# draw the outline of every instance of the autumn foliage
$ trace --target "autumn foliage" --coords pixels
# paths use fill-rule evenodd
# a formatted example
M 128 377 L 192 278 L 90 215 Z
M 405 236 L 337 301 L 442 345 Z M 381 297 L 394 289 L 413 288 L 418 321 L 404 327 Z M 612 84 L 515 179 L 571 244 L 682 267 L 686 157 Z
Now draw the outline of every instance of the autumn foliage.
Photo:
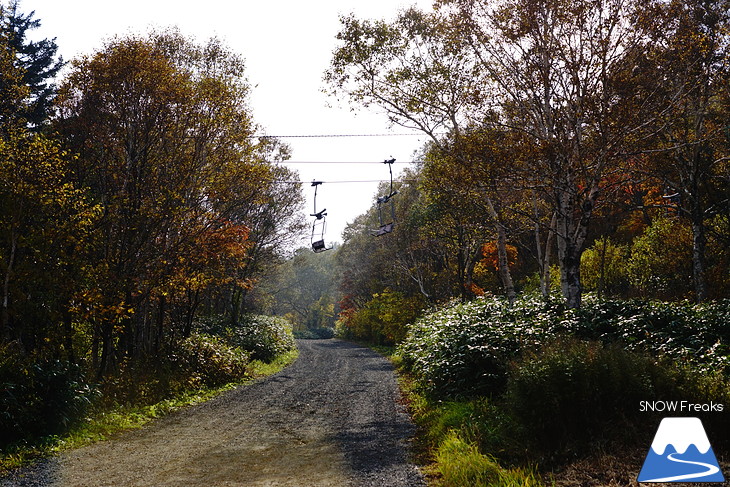
M 277 183 L 282 179 L 293 179 L 293 173 L 275 163 L 286 158 L 289 150 L 274 138 L 260 137 L 248 105 L 249 88 L 242 59 L 216 39 L 198 45 L 174 29 L 111 39 L 94 52 L 71 63 L 55 94 L 54 116 L 30 124 L 23 111 L 39 94 L 23 79 L 28 67 L 21 64 L 10 40 L 18 37 L 3 5 L 0 42 L 0 351 L 12 359 L 1 363 L 3 378 L 13 382 L 18 368 L 46 362 L 71 384 L 94 381 L 107 391 L 135 390 L 134 379 L 151 380 L 186 354 L 221 352 L 217 339 L 195 337 L 195 323 L 201 316 L 219 315 L 235 328 L 244 309 L 243 298 L 268 262 L 272 262 L 300 226 L 296 212 L 302 200 L 299 187 Z M 238 371 L 248 360 L 248 354 L 229 362 Z M 11 419 L 17 411 L 2 412 Z M 77 398 L 80 405 L 91 395 Z M 57 66 L 51 55 L 48 66 Z

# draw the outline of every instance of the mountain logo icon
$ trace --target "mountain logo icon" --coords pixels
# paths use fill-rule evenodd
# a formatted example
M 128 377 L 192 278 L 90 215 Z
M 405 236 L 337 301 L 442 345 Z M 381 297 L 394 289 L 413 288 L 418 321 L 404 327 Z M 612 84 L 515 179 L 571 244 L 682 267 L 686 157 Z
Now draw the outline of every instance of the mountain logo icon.
M 639 482 L 724 482 L 724 478 L 701 421 L 698 417 L 669 417 L 662 420 L 649 450 L 637 480 Z

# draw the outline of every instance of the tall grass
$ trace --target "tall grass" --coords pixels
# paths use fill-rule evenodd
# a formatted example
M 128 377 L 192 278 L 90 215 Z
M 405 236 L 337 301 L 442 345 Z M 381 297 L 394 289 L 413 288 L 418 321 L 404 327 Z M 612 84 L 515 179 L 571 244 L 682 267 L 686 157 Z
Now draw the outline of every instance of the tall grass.
M 482 454 L 477 446 L 460 437 L 458 433 L 452 431 L 443 438 L 438 447 L 435 456 L 437 472 L 442 476 L 438 482 L 442 487 L 461 487 L 465 486 L 482 487 L 540 487 L 544 485 L 539 475 L 532 469 L 520 468 L 504 468 L 492 457 Z

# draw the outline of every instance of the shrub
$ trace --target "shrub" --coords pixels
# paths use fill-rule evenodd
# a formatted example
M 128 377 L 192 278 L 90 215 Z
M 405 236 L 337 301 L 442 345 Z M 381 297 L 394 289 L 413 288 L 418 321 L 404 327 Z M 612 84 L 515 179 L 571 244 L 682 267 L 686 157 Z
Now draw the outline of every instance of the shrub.
M 236 381 L 245 376 L 251 353 L 237 347 L 232 347 L 219 337 L 202 334 L 194 334 L 181 342 L 177 350 L 174 363 L 179 369 L 175 372 L 183 377 L 188 386 L 197 387 L 205 386 L 213 387 Z
M 251 358 L 265 362 L 269 362 L 279 355 L 292 350 L 296 347 L 290 324 L 282 318 L 259 315 L 245 315 L 237 327 L 226 329 L 223 336 L 232 344 L 251 352 Z
M 654 400 L 679 397 L 682 380 L 679 372 L 661 366 L 649 357 L 628 352 L 615 345 L 606 346 L 600 343 L 571 340 L 558 340 L 536 354 L 527 354 L 512 368 L 505 397 L 505 405 L 522 432 L 525 441 L 534 453 L 567 454 L 582 451 L 589 443 L 612 440 L 618 431 L 628 435 L 638 426 L 647 424 L 646 413 L 640 413 L 639 403 L 643 400 Z
M 576 336 L 587 339 L 621 343 L 628 350 L 645 352 L 657 357 L 670 358 L 680 363 L 691 365 L 700 372 L 719 371 L 727 370 L 730 363 L 730 300 L 701 304 L 630 301 L 598 301 L 589 296 L 583 308 L 569 313 L 563 320 L 563 327 Z
M 0 410 L 0 446 L 21 440 L 63 433 L 76 422 L 82 419 L 91 404 L 98 396 L 97 389 L 88 384 L 79 366 L 65 361 L 27 357 L 7 346 L 0 350 Z
M 558 336 L 574 336 L 581 339 L 620 344 L 628 350 L 644 353 L 690 365 L 701 372 L 730 370 L 730 300 L 698 305 L 632 301 L 600 301 L 588 294 L 581 310 L 565 310 L 561 302 L 546 302 L 534 295 L 519 298 L 511 309 L 502 298 L 480 298 L 468 303 L 454 303 L 417 321 L 398 350 L 405 368 L 416 375 L 425 392 L 447 397 L 464 397 L 500 394 L 506 382 L 509 362 L 520 357 L 526 351 L 537 350 Z
M 420 314 L 424 306 L 421 297 L 407 297 L 399 292 L 386 290 L 373 295 L 371 300 L 366 303 L 362 308 L 346 313 L 341 313 L 339 326 L 341 335 L 347 337 L 366 340 L 378 344 L 392 344 L 401 342 L 406 336 L 409 324 L 413 322 Z
M 545 325 L 556 321 L 552 315 L 557 309 L 541 302 L 537 299 L 520 301 L 512 310 L 508 310 L 506 301 L 498 298 L 480 298 L 468 303 L 454 303 L 417 321 L 412 327 L 407 338 L 398 348 L 404 367 L 415 374 L 426 393 L 450 397 L 459 397 L 479 395 L 491 395 L 501 392 L 506 382 L 508 362 L 517 356 L 524 347 L 530 347 L 542 342 L 550 329 Z
M 607 292 L 612 295 L 623 294 L 628 287 L 629 279 L 627 272 L 627 266 L 629 250 L 628 246 L 614 243 L 609 237 L 602 237 L 590 248 L 586 249 L 581 258 L 581 282 L 586 290 L 598 290 Z
M 643 234 L 635 239 L 632 245 L 627 271 L 632 284 L 644 295 L 648 295 L 659 298 L 679 298 L 686 297 L 692 292 L 692 237 L 690 228 L 683 219 L 662 218 L 656 220 L 647 228 Z

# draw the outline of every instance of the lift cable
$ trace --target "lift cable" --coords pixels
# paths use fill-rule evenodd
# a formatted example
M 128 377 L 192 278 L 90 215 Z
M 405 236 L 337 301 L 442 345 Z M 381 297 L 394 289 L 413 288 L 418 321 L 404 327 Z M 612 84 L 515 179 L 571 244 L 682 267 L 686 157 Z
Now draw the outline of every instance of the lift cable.
M 346 164 L 382 164 L 382 162 L 366 161 L 290 161 L 287 160 L 283 161 L 275 161 L 271 164 Z M 424 161 L 404 161 L 397 164 L 424 164 Z
M 381 179 L 379 180 L 349 180 L 327 181 L 320 181 L 320 183 L 335 184 L 344 184 L 367 183 L 372 183 L 393 182 L 390 180 Z M 312 183 L 307 181 L 285 180 L 275 180 L 274 183 L 287 184 L 310 184 Z M 416 179 L 398 179 L 397 182 L 416 182 Z
M 413 136 L 418 136 L 422 137 L 426 135 L 422 133 L 380 133 L 378 134 L 312 134 L 290 135 L 278 135 L 256 134 L 247 137 L 251 138 L 337 138 L 360 137 L 390 137 Z

